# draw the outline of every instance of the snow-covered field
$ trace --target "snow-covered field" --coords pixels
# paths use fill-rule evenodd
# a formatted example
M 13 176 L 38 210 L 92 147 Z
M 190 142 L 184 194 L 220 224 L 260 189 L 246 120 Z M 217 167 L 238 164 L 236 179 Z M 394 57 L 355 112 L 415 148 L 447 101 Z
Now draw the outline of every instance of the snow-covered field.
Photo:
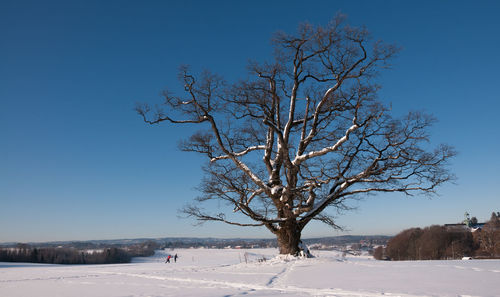
M 198 249 L 178 249 L 157 252 L 152 258 L 136 258 L 132 264 L 108 265 L 73 266 L 13 263 L 0 263 L 0 296 L 5 297 L 25 296 L 34 297 L 77 296 L 132 296 L 136 297 L 157 296 L 491 296 L 500 296 L 500 260 L 386 262 L 374 260 L 368 257 L 348 257 L 344 259 L 339 253 L 331 251 L 312 251 L 317 257 L 313 259 L 292 260 L 288 261 L 276 258 L 277 250 L 272 249 L 230 250 Z M 165 258 L 168 253 L 180 256 L 177 263 L 165 264 Z M 266 262 L 259 262 L 263 258 L 267 258 Z

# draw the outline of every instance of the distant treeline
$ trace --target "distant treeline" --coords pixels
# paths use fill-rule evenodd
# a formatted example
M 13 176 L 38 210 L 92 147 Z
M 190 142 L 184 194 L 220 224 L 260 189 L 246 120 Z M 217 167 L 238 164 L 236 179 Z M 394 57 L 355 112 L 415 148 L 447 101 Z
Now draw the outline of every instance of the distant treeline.
M 171 239 L 173 240 L 168 240 L 162 243 L 161 246 L 168 249 L 185 248 L 207 248 L 222 249 L 228 247 L 253 248 L 266 248 L 277 247 L 276 239 L 204 239 L 192 240 L 186 241 L 182 239 Z
M 200 247 L 222 249 L 228 247 L 251 248 L 277 248 L 277 243 L 276 239 L 219 239 L 213 238 L 207 239 L 185 238 L 176 239 L 172 238 L 159 241 L 161 246 L 168 249 L 183 248 L 198 248 Z M 301 240 L 307 245 L 323 244 L 328 246 L 339 245 L 345 245 L 358 244 L 362 241 L 368 244 L 386 244 L 390 237 L 386 236 L 354 236 L 351 235 L 347 236 L 326 237 L 305 239 Z
M 123 247 L 114 247 L 104 248 L 97 250 L 81 250 L 73 248 L 61 247 L 34 247 L 24 244 L 20 244 L 15 247 L 0 249 L 0 262 L 23 262 L 38 263 L 61 264 L 102 264 L 125 263 L 129 263 L 133 257 L 146 256 L 150 256 L 154 254 L 154 250 L 157 248 L 157 244 L 152 242 Z
M 462 230 L 435 225 L 423 229 L 419 228 L 413 228 L 405 230 L 389 240 L 385 249 L 381 246 L 374 250 L 374 258 L 378 259 L 395 260 L 429 260 L 452 259 L 459 259 L 465 256 L 480 258 L 500 258 L 500 213 L 493 213 L 490 220 L 484 225 L 482 229 L 473 232 L 465 229 Z

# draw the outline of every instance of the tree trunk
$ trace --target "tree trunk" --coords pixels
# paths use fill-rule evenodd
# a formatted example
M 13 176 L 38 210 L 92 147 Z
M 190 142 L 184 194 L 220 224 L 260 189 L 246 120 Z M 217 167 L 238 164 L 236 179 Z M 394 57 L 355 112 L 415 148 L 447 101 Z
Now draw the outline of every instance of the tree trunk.
M 302 250 L 301 247 L 301 229 L 295 220 L 289 220 L 280 224 L 280 229 L 276 233 L 278 244 L 280 254 L 287 254 L 295 256 L 298 256 Z

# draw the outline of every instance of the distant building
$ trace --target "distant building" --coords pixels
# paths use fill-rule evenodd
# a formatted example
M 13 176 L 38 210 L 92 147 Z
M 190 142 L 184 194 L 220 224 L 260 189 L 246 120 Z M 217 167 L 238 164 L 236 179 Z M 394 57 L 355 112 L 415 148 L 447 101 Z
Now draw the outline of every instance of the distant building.
M 463 231 L 467 230 L 473 232 L 480 230 L 484 227 L 485 223 L 481 223 L 471 224 L 468 225 L 464 223 L 460 223 L 458 224 L 446 224 L 444 225 L 447 230 L 450 231 Z
M 444 225 L 447 230 L 452 231 L 462 231 L 467 230 L 473 232 L 480 230 L 484 227 L 485 223 L 478 223 L 477 219 L 478 218 L 474 217 L 471 218 L 469 213 L 465 211 L 463 222 L 458 224 L 446 224 Z

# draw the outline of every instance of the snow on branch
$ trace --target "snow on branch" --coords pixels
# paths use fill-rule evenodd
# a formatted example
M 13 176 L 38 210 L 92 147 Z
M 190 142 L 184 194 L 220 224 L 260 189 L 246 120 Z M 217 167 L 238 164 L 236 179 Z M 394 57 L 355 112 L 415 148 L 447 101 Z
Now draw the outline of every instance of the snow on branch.
M 316 151 L 309 152 L 309 153 L 298 156 L 293 160 L 293 164 L 297 166 L 309 159 L 327 154 L 328 153 L 335 151 L 344 143 L 349 139 L 349 135 L 354 131 L 360 127 L 358 124 L 354 123 L 351 127 L 347 129 L 345 135 L 341 138 L 332 146 L 326 147 L 320 150 Z
M 243 156 L 252 151 L 258 150 L 262 150 L 266 149 L 266 146 L 264 145 L 257 145 L 259 146 L 255 146 L 249 147 L 246 149 L 240 152 L 236 153 L 232 153 L 229 155 L 225 155 L 212 158 L 211 159 L 210 161 L 213 162 L 224 159 L 228 159 L 232 157 L 231 156 L 235 157 L 239 157 Z

